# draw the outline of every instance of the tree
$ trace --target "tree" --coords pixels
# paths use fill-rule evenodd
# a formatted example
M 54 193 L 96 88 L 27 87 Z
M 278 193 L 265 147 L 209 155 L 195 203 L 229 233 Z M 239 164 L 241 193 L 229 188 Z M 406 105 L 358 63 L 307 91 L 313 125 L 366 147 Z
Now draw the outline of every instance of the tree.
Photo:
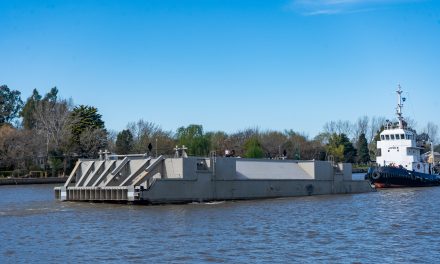
M 207 132 L 205 136 L 207 137 L 210 143 L 210 150 L 215 151 L 218 155 L 222 155 L 224 154 L 226 149 L 228 149 L 227 145 L 229 138 L 228 140 L 228 136 L 225 132 L 219 131 L 215 132 Z
M 133 151 L 137 153 L 146 153 L 148 150 L 148 145 L 154 141 L 155 141 L 155 137 L 161 130 L 159 126 L 151 122 L 145 121 L 141 119 L 136 122 L 131 122 L 127 125 L 127 129 L 129 130 L 133 137 Z
M 48 154 L 48 165 L 50 169 L 52 177 L 54 177 L 58 176 L 58 174 L 64 166 L 65 162 L 65 158 L 63 154 L 60 150 L 50 150 Z
M 358 139 L 357 144 L 357 150 L 358 156 L 357 161 L 360 163 L 366 163 L 370 161 L 369 149 L 368 148 L 368 143 L 364 133 L 361 133 Z
M 374 116 L 376 117 L 371 118 L 371 120 L 369 128 L 366 134 L 367 141 L 372 142 L 374 138 L 378 133 L 378 131 L 382 131 L 385 123 L 386 122 L 386 118 L 382 117 L 378 117 Z
M 430 140 L 438 143 L 438 130 L 439 130 L 437 125 L 431 122 L 428 122 L 427 126 L 425 127 L 423 131 L 428 135 Z
M 287 137 L 287 141 L 282 148 L 286 150 L 287 154 L 287 158 L 291 159 L 295 159 L 298 160 L 306 158 L 304 152 L 309 152 L 308 139 L 308 138 L 305 134 L 293 131 L 294 130 L 285 130 L 284 134 L 285 133 Z M 308 153 L 307 156 L 310 154 L 311 153 Z
M 107 150 L 114 153 L 117 153 L 116 148 L 116 141 L 118 133 L 114 130 L 110 130 L 112 129 L 108 130 L 107 131 Z
M 35 149 L 36 143 L 38 142 L 30 131 L 26 130 L 19 130 L 12 127 L 11 125 L 6 124 L 0 127 L 0 169 L 12 170 L 19 169 L 27 169 L 31 164 L 32 166 L 33 161 L 37 156 Z
M 80 137 L 83 132 L 87 129 L 104 129 L 104 123 L 102 120 L 102 116 L 98 113 L 98 109 L 92 106 L 81 105 L 74 108 L 70 116 L 72 122 L 71 127 L 72 133 L 72 137 L 75 143 L 79 143 Z
M 264 152 L 259 141 L 257 137 L 252 137 L 245 142 L 244 146 L 244 150 L 245 152 L 244 157 L 249 158 L 263 158 L 264 156 Z
M 53 103 L 58 101 L 58 91 L 57 87 L 53 87 L 45 96 L 43 100 L 46 101 L 51 102 Z
M 13 160 L 13 155 L 11 155 L 11 148 L 13 148 L 14 144 L 12 139 L 15 137 L 16 131 L 11 125 L 6 124 L 4 125 L 0 125 L 0 169 L 4 169 L 8 170 L 12 168 L 14 163 Z
M 417 135 L 416 139 L 418 146 L 422 148 L 422 153 L 423 153 L 427 152 L 431 150 L 431 145 L 430 143 L 431 139 L 429 135 L 425 132 L 422 133 Z
M 280 132 L 276 131 L 268 131 L 260 134 L 260 141 L 263 148 L 269 158 L 278 157 L 276 156 L 281 156 L 284 149 L 283 146 L 286 142 L 288 137 L 284 134 Z
M 151 141 L 154 145 L 155 150 L 157 148 L 158 155 L 170 155 L 174 154 L 174 148 L 176 144 L 176 141 L 173 136 L 173 133 L 169 131 L 165 131 L 161 129 L 160 129 L 153 135 L 154 141 Z
M 326 147 L 328 155 L 329 155 L 333 156 L 335 161 L 338 162 L 340 162 L 344 160 L 344 146 L 345 145 L 341 144 L 341 139 L 339 135 L 335 133 L 334 133 L 330 136 L 329 141 Z
M 428 134 L 425 132 L 420 133 L 422 134 L 417 134 L 416 141 L 419 142 L 420 142 L 424 144 L 427 142 L 429 142 L 430 138 Z
M 36 122 L 37 122 L 35 118 L 35 113 L 37 105 L 39 104 L 42 98 L 37 89 L 34 89 L 32 95 L 27 99 L 25 104 L 21 112 L 20 111 L 20 116 L 23 118 L 22 123 L 24 128 L 29 130 L 35 128 Z
M 349 135 L 353 132 L 353 128 L 352 124 L 348 121 L 337 120 L 339 121 L 334 122 L 336 121 L 327 122 L 324 126 L 324 131 L 325 133 L 334 134 L 334 133 L 338 134 L 342 134 Z
M 182 127 L 178 128 L 176 137 L 180 145 L 185 145 L 188 149 L 188 155 L 202 156 L 207 155 L 209 152 L 210 143 L 208 137 L 204 135 L 202 125 L 197 125 L 193 124 L 186 127 Z
M 74 108 L 71 113 L 70 118 L 71 143 L 80 153 L 80 155 L 86 156 L 90 156 L 97 153 L 93 146 L 89 146 L 92 142 L 98 144 L 96 147 L 101 147 L 106 146 L 101 142 L 107 142 L 107 133 L 105 129 L 101 114 L 98 113 L 97 107 L 81 105 Z M 83 134 L 84 132 L 88 132 L 84 135 Z
M 320 134 L 312 140 L 309 140 L 309 138 L 306 134 L 293 131 L 294 130 L 287 130 L 283 133 L 287 135 L 287 141 L 282 147 L 283 151 L 286 150 L 287 158 L 291 159 L 302 160 L 311 160 L 315 159 L 320 160 L 325 160 L 325 150 L 323 142 L 327 142 L 328 138 L 327 134 L 323 133 Z
M 35 107 L 32 118 L 33 126 L 33 130 L 40 136 L 46 139 L 46 146 L 48 149 L 57 151 L 62 148 L 64 149 L 68 148 L 68 140 L 70 136 L 70 126 L 71 122 L 70 115 L 70 110 L 72 106 L 71 102 L 64 100 L 60 100 L 53 102 L 45 100 L 42 100 L 35 103 Z
M 16 90 L 10 90 L 7 85 L 1 85 L 0 88 L 0 125 L 5 123 L 9 123 L 19 116 L 18 115 L 23 105 L 23 103 L 20 97 L 21 93 Z
M 255 137 L 259 137 L 260 133 L 258 128 L 247 128 L 249 129 L 242 130 L 229 135 L 228 140 L 226 143 L 226 148 L 230 150 L 234 150 L 235 154 L 238 156 L 243 156 L 245 155 L 245 151 L 244 146 L 247 140 L 248 141 L 250 138 Z
M 369 117 L 367 116 L 362 116 L 357 119 L 356 124 L 353 125 L 354 137 L 355 139 L 359 139 L 360 135 L 362 134 L 366 135 L 369 127 Z
M 148 145 L 151 143 L 154 147 L 154 153 L 157 149 L 158 155 L 166 154 L 167 155 L 172 155 L 174 152 L 174 148 L 176 144 L 171 131 L 166 131 L 162 130 L 159 126 L 151 122 L 143 121 L 145 120 L 141 119 L 136 122 L 132 122 L 128 123 L 127 128 L 133 136 L 133 152 L 138 153 L 146 153 L 148 150 Z
M 88 127 L 81 133 L 80 138 L 80 144 L 79 144 L 81 152 L 81 156 L 88 158 L 97 158 L 99 151 L 106 148 L 108 143 L 107 138 L 107 133 L 105 129 L 101 128 L 92 128 Z
M 27 102 L 26 111 L 22 111 L 23 118 L 25 127 L 36 136 L 39 141 L 38 147 L 37 156 L 41 157 L 45 157 L 45 165 L 49 165 L 52 170 L 52 175 L 56 175 L 62 163 L 65 174 L 71 165 L 70 158 L 72 149 L 71 138 L 71 127 L 72 121 L 70 117 L 73 106 L 73 101 L 60 99 L 56 95 L 58 91 L 56 88 L 52 88 L 50 92 L 45 95 L 43 100 L 35 89 L 33 94 Z M 32 115 L 28 114 L 28 112 L 32 112 Z
M 314 140 L 319 142 L 323 145 L 324 145 L 328 144 L 329 140 L 329 138 L 330 138 L 332 134 L 330 134 L 326 132 L 322 132 L 320 133 L 314 137 Z
M 327 153 L 330 155 L 334 156 L 336 162 L 344 162 L 353 163 L 355 162 L 356 154 L 356 150 L 346 135 L 342 133 L 343 134 L 339 134 L 333 133 L 329 140 L 329 144 L 327 146 Z
M 128 130 L 123 130 L 119 133 L 118 133 L 116 141 L 116 152 L 119 154 L 130 154 L 133 148 L 133 136 L 130 131 L 130 130 L 126 129 Z
M 410 128 L 415 129 L 417 126 L 417 122 L 416 120 L 409 117 L 405 117 L 405 121 L 407 124 L 408 128 Z

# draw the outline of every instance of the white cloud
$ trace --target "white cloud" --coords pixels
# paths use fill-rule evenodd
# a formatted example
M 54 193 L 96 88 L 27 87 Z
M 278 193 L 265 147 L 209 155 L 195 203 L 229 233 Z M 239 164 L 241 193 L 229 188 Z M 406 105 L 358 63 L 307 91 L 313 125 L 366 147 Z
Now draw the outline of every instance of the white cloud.
M 423 1 L 421 0 L 292 0 L 288 6 L 288 9 L 298 12 L 304 15 L 332 15 L 346 13 L 352 13 L 369 11 L 373 10 L 377 8 L 401 3 L 410 2 Z

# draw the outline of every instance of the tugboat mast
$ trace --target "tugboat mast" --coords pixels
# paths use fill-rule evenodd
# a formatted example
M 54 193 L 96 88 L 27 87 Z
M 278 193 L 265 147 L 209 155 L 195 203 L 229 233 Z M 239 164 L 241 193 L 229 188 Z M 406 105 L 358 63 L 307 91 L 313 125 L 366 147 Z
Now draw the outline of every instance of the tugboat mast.
M 398 117 L 399 123 L 399 128 L 404 129 L 404 119 L 402 115 L 402 106 L 403 108 L 402 95 L 401 97 L 402 92 L 400 84 L 398 86 L 398 90 L 396 91 L 398 95 L 398 102 L 396 110 L 396 113 Z M 404 99 L 403 100 L 404 102 Z

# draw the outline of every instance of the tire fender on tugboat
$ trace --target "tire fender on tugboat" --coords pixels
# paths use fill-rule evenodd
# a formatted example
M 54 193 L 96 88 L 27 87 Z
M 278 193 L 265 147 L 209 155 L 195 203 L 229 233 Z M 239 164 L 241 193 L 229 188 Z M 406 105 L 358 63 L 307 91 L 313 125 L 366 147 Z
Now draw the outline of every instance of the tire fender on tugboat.
M 376 180 L 380 178 L 380 173 L 377 171 L 376 171 L 372 173 L 372 179 Z

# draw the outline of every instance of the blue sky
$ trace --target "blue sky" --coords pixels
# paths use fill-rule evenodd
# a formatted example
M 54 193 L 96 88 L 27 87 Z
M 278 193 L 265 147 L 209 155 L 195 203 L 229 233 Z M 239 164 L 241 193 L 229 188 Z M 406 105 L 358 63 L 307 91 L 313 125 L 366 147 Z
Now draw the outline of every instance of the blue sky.
M 118 130 L 124 129 L 127 123 L 142 118 L 172 130 L 191 123 L 202 124 L 206 130 L 223 130 L 229 132 L 257 126 L 263 129 L 293 129 L 314 136 L 321 130 L 325 122 L 338 119 L 354 121 L 361 115 L 394 117 L 395 91 L 399 82 L 409 98 L 403 112 L 415 119 L 421 128 L 430 120 L 439 125 L 440 57 L 440 1 L 408 0 L 273 0 L 267 1 L 213 0 L 73 1 L 0 1 L 0 83 L 21 91 L 24 99 L 30 95 L 33 87 L 45 92 L 55 85 L 63 98 L 73 98 L 75 104 L 95 105 L 99 110 L 108 128 Z

